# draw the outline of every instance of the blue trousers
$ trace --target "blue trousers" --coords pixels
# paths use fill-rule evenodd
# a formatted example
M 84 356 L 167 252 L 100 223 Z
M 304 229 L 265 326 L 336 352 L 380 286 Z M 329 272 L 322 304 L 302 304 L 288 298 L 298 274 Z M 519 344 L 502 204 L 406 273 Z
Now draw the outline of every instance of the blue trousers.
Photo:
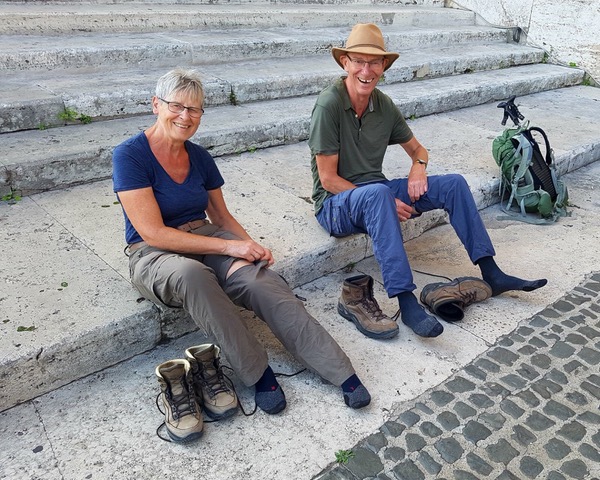
M 495 255 L 493 245 L 482 221 L 468 185 L 463 177 L 457 174 L 428 176 L 428 192 L 413 204 L 408 195 L 408 182 L 406 178 L 363 184 L 354 189 L 339 193 L 328 198 L 317 216 L 317 220 L 332 236 L 341 237 L 358 233 L 366 233 L 371 237 L 374 255 L 381 269 L 385 289 L 389 297 L 394 297 L 400 293 L 415 290 L 412 273 L 404 247 L 400 223 L 396 211 L 395 198 L 415 207 L 416 211 L 421 213 L 436 209 L 444 209 L 449 215 L 450 222 L 473 263 L 483 257 Z

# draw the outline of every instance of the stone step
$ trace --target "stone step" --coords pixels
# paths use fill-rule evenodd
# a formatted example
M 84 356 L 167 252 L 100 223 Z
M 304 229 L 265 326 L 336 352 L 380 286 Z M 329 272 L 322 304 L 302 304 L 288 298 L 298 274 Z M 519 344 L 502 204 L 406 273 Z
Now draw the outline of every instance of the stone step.
M 139 116 L 90 124 L 2 134 L 0 145 L 0 194 L 4 195 L 13 190 L 29 193 L 43 191 L 110 177 L 112 148 L 122 140 L 151 125 L 154 116 Z M 575 69 L 545 64 L 534 64 L 491 71 L 429 79 L 424 82 L 399 83 L 382 86 L 382 90 L 391 96 L 407 118 L 423 116 L 505 99 L 512 95 L 524 95 L 581 83 L 584 72 Z M 243 104 L 238 106 L 224 105 L 207 109 L 200 130 L 193 139 L 204 145 L 215 157 L 229 154 L 297 142 L 307 138 L 311 111 L 316 97 L 312 94 L 301 97 Z M 426 66 L 435 75 L 436 63 Z M 407 68 L 405 75 L 412 77 L 413 71 Z
M 163 339 L 175 337 L 195 328 L 191 320 L 177 311 L 161 311 L 140 298 L 129 283 L 126 260 L 123 254 L 123 220 L 109 180 L 29 196 L 15 202 L 0 202 L 0 277 L 4 279 L 0 301 L 0 391 L 0 411 L 152 348 Z M 362 234 L 338 240 L 331 238 L 317 225 L 309 199 L 311 184 L 308 148 L 304 142 L 221 157 L 218 164 L 226 181 L 224 192 L 229 208 L 253 236 L 272 249 L 277 260 L 275 268 L 295 287 L 371 255 L 369 240 Z M 430 174 L 462 173 L 469 183 L 479 208 L 483 208 L 497 201 L 498 168 L 491 157 L 491 142 L 501 131 L 501 112 L 494 102 L 408 120 L 415 134 L 430 151 Z M 545 129 L 549 136 L 560 172 L 571 171 L 600 159 L 600 130 L 597 112 L 600 90 L 592 87 L 576 86 L 519 97 L 517 102 L 526 118 Z M 431 212 L 402 226 L 406 241 L 444 221 L 443 212 Z M 409 163 L 399 147 L 391 147 L 385 163 L 387 176 L 400 176 L 408 173 Z M 531 83 L 538 83 L 534 76 L 529 76 Z M 122 131 L 118 139 L 130 134 Z M 476 90 L 463 93 L 474 96 Z
M 125 68 L 106 70 L 80 69 L 76 71 L 22 72 L 5 74 L 0 86 L 4 100 L 0 108 L 0 133 L 30 129 L 44 129 L 66 124 L 61 117 L 66 109 L 86 117 L 90 121 L 144 114 L 151 112 L 150 101 L 158 78 L 173 66 Z M 268 58 L 224 64 L 198 66 L 205 86 L 207 107 L 289 98 L 317 94 L 343 72 L 328 53 L 317 55 L 297 55 L 285 58 Z M 538 63 L 543 59 L 544 52 L 538 48 L 502 43 L 492 44 L 477 44 L 415 49 L 401 51 L 401 58 L 385 74 L 385 80 L 381 85 L 496 69 L 500 67 Z
M 60 35 L 76 33 L 84 35 L 94 32 L 104 32 L 108 33 L 178 31 L 184 30 L 253 28 L 264 29 L 289 26 L 317 28 L 340 27 L 366 22 L 402 26 L 474 25 L 476 15 L 471 11 L 425 6 L 410 6 L 390 4 L 301 4 L 264 2 L 232 4 L 154 3 L 150 5 L 131 3 L 116 3 L 112 4 L 84 3 L 28 4 L 25 9 L 21 3 L 3 1 L 0 13 L 0 34 L 17 35 Z

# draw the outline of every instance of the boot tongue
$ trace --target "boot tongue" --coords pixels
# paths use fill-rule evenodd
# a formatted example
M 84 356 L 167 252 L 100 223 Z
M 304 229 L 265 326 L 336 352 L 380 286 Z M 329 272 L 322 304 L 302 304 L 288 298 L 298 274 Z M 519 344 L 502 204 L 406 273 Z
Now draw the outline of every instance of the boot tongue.
M 183 364 L 176 364 L 169 367 L 163 368 L 161 373 L 168 382 L 171 388 L 171 391 L 174 396 L 180 395 L 185 392 L 184 388 L 185 378 L 185 369 Z
M 204 377 L 209 377 L 214 375 L 217 373 L 214 364 L 215 355 L 214 350 L 214 345 L 209 348 L 201 352 L 195 353 L 194 356 L 198 362 L 202 363 L 202 368 L 204 371 Z

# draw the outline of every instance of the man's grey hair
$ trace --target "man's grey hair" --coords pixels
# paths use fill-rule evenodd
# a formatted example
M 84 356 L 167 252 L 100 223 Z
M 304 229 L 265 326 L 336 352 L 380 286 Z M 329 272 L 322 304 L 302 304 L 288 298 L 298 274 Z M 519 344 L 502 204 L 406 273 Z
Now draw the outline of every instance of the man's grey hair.
M 163 99 L 167 100 L 171 99 L 172 94 L 177 93 L 182 93 L 200 101 L 201 106 L 204 102 L 204 93 L 202 83 L 199 74 L 194 70 L 188 70 L 181 68 L 175 68 L 159 78 L 156 88 L 156 96 Z

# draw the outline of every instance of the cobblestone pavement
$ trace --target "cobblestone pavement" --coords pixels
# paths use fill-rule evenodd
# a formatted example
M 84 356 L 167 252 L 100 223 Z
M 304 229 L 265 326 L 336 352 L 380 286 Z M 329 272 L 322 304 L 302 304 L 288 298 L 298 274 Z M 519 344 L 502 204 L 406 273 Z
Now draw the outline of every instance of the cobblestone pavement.
M 454 479 L 460 480 L 483 479 L 509 480 L 514 479 L 598 479 L 600 475 L 600 272 L 589 275 L 578 287 L 533 317 L 523 321 L 511 334 L 501 337 L 496 344 L 446 381 L 415 399 L 397 406 L 387 422 L 375 433 L 352 447 L 353 456 L 345 463 L 331 465 L 317 476 L 318 480 L 361 479 L 393 480 Z

